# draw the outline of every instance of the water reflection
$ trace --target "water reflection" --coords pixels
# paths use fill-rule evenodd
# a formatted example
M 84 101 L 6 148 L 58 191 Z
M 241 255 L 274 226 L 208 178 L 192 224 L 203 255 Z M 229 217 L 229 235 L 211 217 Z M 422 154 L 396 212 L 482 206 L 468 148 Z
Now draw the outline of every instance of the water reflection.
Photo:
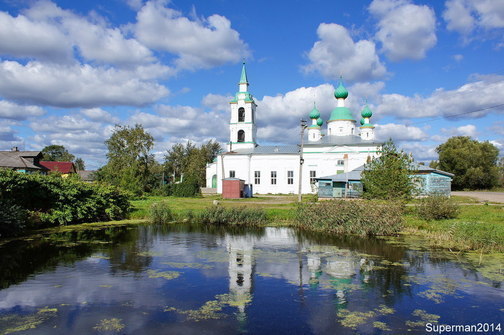
M 185 333 L 234 334 L 238 333 L 265 334 L 301 333 L 308 334 L 414 332 L 423 333 L 422 324 L 433 321 L 444 323 L 498 322 L 502 317 L 501 303 L 504 293 L 499 282 L 486 280 L 475 269 L 427 250 L 412 250 L 402 244 L 392 244 L 385 240 L 327 236 L 307 233 L 285 228 L 244 229 L 186 225 L 123 227 L 39 236 L 31 240 L 16 241 L 0 246 L 0 333 L 24 329 L 29 333 L 62 333 L 119 332 L 131 334 Z

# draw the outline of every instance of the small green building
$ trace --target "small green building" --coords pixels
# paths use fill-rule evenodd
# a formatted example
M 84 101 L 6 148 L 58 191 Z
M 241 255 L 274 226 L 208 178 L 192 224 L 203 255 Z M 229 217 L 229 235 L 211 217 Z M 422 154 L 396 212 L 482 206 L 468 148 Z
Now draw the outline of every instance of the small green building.
M 316 178 L 318 182 L 318 194 L 319 198 L 357 198 L 361 196 L 363 190 L 363 186 L 361 182 L 361 174 L 365 167 L 363 165 L 353 170 L 345 173 Z M 416 164 L 414 174 L 411 176 L 417 181 L 420 188 L 420 192 L 419 196 L 424 196 L 435 193 L 450 196 L 451 192 L 451 185 L 454 175 L 447 172 L 431 168 L 427 166 Z

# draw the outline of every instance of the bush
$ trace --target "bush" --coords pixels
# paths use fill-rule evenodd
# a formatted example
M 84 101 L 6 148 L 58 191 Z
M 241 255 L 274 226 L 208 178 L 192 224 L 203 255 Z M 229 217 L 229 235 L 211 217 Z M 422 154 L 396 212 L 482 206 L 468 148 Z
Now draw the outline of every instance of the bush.
M 16 205 L 9 201 L 0 201 L 0 237 L 13 236 L 17 235 L 22 232 L 27 228 L 28 216 L 28 212 L 21 207 Z
M 172 221 L 174 218 L 174 216 L 166 201 L 163 201 L 152 204 L 149 210 L 149 219 L 154 223 L 166 223 Z
M 403 205 L 399 202 L 375 201 L 355 201 L 333 200 L 310 204 L 300 204 L 297 209 L 296 214 L 296 224 L 299 228 L 309 230 L 336 234 L 373 235 L 390 235 L 398 233 L 402 227 L 403 222 L 402 218 L 403 210 Z
M 421 199 L 420 198 L 420 202 L 417 206 L 417 212 L 419 217 L 426 220 L 433 220 L 452 219 L 457 217 L 459 213 L 459 206 L 450 198 L 444 195 L 435 194 Z
M 200 193 L 198 183 L 192 180 L 186 180 L 188 181 L 184 181 L 181 183 L 172 185 L 172 195 L 176 197 L 195 197 L 200 195 Z
M 63 178 L 56 176 L 35 174 L 31 175 L 8 170 L 0 169 L 0 201 L 8 200 L 13 204 L 23 209 L 31 212 L 37 223 L 43 226 L 63 225 L 71 223 L 77 223 L 123 219 L 128 215 L 130 207 L 129 195 L 115 187 L 105 184 L 91 184 L 83 182 L 75 178 Z
M 261 209 L 256 209 L 241 207 L 226 208 L 219 206 L 213 206 L 207 208 L 196 217 L 196 221 L 203 224 L 218 225 L 229 225 L 252 226 L 258 226 L 267 223 L 266 213 Z

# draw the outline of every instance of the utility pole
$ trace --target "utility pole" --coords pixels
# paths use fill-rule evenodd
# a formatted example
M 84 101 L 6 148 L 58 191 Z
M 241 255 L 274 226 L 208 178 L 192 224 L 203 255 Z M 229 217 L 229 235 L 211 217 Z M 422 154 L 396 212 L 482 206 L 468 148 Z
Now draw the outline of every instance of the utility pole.
M 300 160 L 299 175 L 298 196 L 298 202 L 302 202 L 302 169 L 304 162 L 303 156 L 304 138 L 304 132 L 307 126 L 306 123 L 308 122 L 302 118 L 300 121 L 301 130 L 300 134 L 301 138 L 300 153 Z

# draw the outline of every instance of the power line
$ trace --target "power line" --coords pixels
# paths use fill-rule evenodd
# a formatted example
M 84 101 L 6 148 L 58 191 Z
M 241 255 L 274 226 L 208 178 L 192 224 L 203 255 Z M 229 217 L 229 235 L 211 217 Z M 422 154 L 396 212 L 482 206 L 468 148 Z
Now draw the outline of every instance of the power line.
M 450 115 L 446 115 L 429 119 L 428 120 L 420 121 L 409 123 L 410 125 L 412 124 L 416 124 L 428 122 L 440 119 L 446 118 L 450 118 L 462 115 L 464 115 L 479 112 L 486 110 L 500 107 L 504 106 L 504 102 L 503 104 L 500 104 L 479 109 L 471 111 L 460 113 Z

